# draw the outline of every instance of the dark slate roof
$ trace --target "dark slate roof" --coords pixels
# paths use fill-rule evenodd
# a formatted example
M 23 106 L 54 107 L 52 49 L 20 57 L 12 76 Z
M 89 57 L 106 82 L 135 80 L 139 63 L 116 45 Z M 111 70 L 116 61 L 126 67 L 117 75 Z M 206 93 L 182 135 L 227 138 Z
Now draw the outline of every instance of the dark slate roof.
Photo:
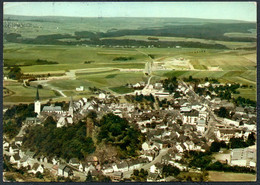
M 118 169 L 119 168 L 123 168 L 128 167 L 127 161 L 126 163 L 125 161 L 119 164 L 117 164 Z
M 37 170 L 40 165 L 39 163 L 35 163 L 32 168 L 32 169 Z
M 158 179 L 158 176 L 160 176 L 156 173 L 150 173 L 148 176 L 148 178 L 154 180 Z
M 74 164 L 78 164 L 79 162 L 80 161 L 76 158 L 71 158 L 70 161 L 70 163 Z
M 69 167 L 67 165 L 64 169 L 64 172 L 70 173 L 69 172 L 73 170 Z
M 14 157 L 15 161 L 17 161 L 21 159 L 19 155 L 20 154 L 16 154 L 12 157 Z
M 33 158 L 35 156 L 35 152 L 32 152 L 28 150 L 25 152 L 25 155 L 31 158 Z
M 199 112 L 196 110 L 192 110 L 191 112 L 185 113 L 183 114 L 186 116 L 192 117 L 196 117 L 199 116 Z
M 64 164 L 60 164 L 59 167 L 59 169 L 64 170 L 64 168 L 67 166 Z

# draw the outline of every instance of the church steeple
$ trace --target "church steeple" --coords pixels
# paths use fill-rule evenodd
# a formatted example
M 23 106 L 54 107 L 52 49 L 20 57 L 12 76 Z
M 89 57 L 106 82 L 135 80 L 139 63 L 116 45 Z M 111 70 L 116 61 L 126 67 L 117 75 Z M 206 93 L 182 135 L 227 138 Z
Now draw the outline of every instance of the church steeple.
M 71 95 L 71 97 L 69 107 L 73 107 L 73 100 Z
M 41 110 L 41 102 L 38 100 L 40 99 L 39 96 L 39 91 L 37 86 L 37 88 L 36 97 L 34 103 L 34 112 L 38 114 L 39 117 Z
M 38 86 L 37 86 L 36 99 L 34 100 L 39 101 L 40 98 L 39 97 Z
M 70 104 L 69 105 L 69 109 L 68 113 L 73 117 L 73 104 L 72 95 L 71 97 Z

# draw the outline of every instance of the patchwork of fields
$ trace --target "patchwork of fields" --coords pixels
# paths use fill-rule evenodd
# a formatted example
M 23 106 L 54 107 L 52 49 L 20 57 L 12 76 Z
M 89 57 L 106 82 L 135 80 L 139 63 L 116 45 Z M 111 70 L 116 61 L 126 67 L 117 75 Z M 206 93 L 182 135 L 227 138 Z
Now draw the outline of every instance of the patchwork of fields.
M 53 80 L 46 83 L 62 91 L 66 96 L 88 96 L 92 94 L 88 91 L 88 87 L 95 87 L 121 94 L 132 91 L 124 87 L 127 84 L 134 84 L 141 81 L 147 81 L 147 77 L 143 74 L 142 69 L 144 69 L 145 63 L 152 60 L 148 55 L 153 55 L 157 65 L 162 65 L 167 59 L 182 58 L 187 59 L 193 67 L 193 70 L 188 69 L 184 70 L 173 69 L 152 71 L 155 78 L 151 82 L 155 82 L 163 78 L 176 76 L 180 78 L 192 76 L 195 78 L 215 78 L 224 83 L 231 82 L 246 84 L 253 87 L 249 89 L 240 89 L 240 96 L 256 100 L 256 56 L 255 51 L 237 51 L 235 50 L 229 51 L 210 49 L 206 50 L 186 48 L 179 49 L 175 48 L 105 48 L 96 47 L 76 46 L 52 46 L 16 44 L 6 44 L 4 48 L 4 58 L 5 64 L 14 65 L 12 64 L 21 65 L 22 73 L 33 74 L 46 74 L 65 73 L 71 70 L 77 71 L 75 72 L 76 79 L 66 80 Z M 35 87 L 30 87 L 26 88 L 17 83 L 12 85 L 6 83 L 5 87 L 15 93 L 9 96 L 4 97 L 4 102 L 33 102 L 35 94 Z M 41 97 L 46 100 L 50 98 L 60 98 L 53 91 L 46 86 L 41 92 Z M 40 65 L 35 65 L 37 59 L 59 62 L 58 64 Z M 131 60 L 124 61 L 114 60 L 117 57 L 132 57 Z M 76 92 L 75 87 L 84 86 L 86 90 L 82 92 Z M 120 69 L 140 69 L 135 71 L 120 71 Z M 5 67 L 4 74 L 8 73 Z M 215 67 L 219 70 L 214 71 Z M 23 93 L 27 94 L 23 97 Z M 22 66 L 27 64 L 29 66 Z

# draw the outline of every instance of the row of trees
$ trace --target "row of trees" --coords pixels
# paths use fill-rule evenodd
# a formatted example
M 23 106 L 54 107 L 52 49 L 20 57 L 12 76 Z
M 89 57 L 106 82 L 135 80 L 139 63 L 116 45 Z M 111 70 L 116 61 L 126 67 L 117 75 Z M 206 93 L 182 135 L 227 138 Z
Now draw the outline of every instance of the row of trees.
M 254 145 L 256 140 L 255 138 L 255 134 L 253 132 L 251 133 L 250 133 L 246 141 L 245 142 L 243 138 L 230 138 L 229 143 L 227 144 L 223 141 L 219 141 L 221 142 L 216 141 L 212 142 L 211 146 L 210 147 L 210 152 L 219 152 L 221 148 L 228 148 L 226 149 L 233 148 L 231 149 L 238 148 L 243 148 Z
M 203 170 L 212 170 L 229 172 L 248 173 L 255 173 L 255 170 L 245 167 L 234 166 L 230 166 L 226 164 L 223 164 L 217 161 L 217 162 L 212 163 L 212 160 L 213 158 L 210 151 L 206 152 L 190 151 L 186 151 L 181 161 L 180 162 L 187 164 L 188 164 L 189 167 L 198 167 L 202 169 Z M 219 145 L 224 144 L 220 142 Z M 214 146 L 215 149 L 215 147 L 217 148 L 218 147 Z M 213 150 L 213 146 L 212 149 L 210 150 Z
M 218 161 L 215 162 L 206 167 L 206 170 L 223 171 L 228 172 L 245 173 L 253 173 L 253 174 L 257 172 L 253 169 L 251 169 L 246 167 L 234 166 L 230 166 L 226 164 L 223 164 Z

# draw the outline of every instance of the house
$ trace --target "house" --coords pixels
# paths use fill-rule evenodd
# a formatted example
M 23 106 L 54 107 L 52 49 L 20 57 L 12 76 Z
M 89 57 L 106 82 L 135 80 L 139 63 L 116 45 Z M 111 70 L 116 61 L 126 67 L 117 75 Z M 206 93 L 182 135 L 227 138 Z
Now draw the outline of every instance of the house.
M 102 172 L 105 173 L 113 173 L 114 172 L 113 167 L 111 164 L 104 164 L 103 167 Z
M 137 83 L 133 85 L 133 88 L 137 88 L 141 87 L 140 83 Z
M 53 165 L 59 165 L 59 161 L 57 157 L 55 157 L 57 156 L 53 157 L 51 161 Z
M 232 120 L 225 118 L 224 119 L 224 123 L 225 123 L 229 125 L 239 127 L 239 122 L 237 121 Z
M 234 149 L 231 151 L 230 161 L 230 165 L 233 166 L 237 165 L 235 166 L 252 167 L 256 167 L 256 149 L 253 145 L 253 147 L 244 148 L 240 148 Z
M 76 88 L 76 91 L 84 91 L 84 86 L 80 86 L 79 88 Z
M 215 134 L 218 140 L 222 140 L 228 142 L 230 138 L 235 137 L 241 137 L 243 135 L 241 130 L 237 129 L 230 129 L 222 128 L 224 129 L 219 129 L 214 131 Z
M 31 125 L 36 124 L 40 124 L 41 123 L 39 118 L 37 117 L 27 117 L 25 121 L 25 124 Z
M 32 159 L 34 159 L 35 155 L 35 153 L 30 151 L 31 150 L 27 150 L 25 153 L 25 155 Z
M 85 166 L 85 173 L 88 173 L 90 171 L 91 172 L 97 169 L 95 167 L 93 164 L 89 164 L 91 165 Z
M 41 155 L 40 157 L 37 157 L 37 160 L 40 162 L 44 162 L 44 160 L 45 156 Z
M 63 175 L 65 178 L 73 176 L 73 172 L 71 168 L 67 166 L 66 166 L 63 171 L 63 174 L 65 175 Z
M 242 115 L 246 114 L 244 108 L 242 107 L 236 107 L 235 112 L 237 114 Z
M 15 144 L 21 146 L 23 141 L 23 137 L 15 137 Z
M 18 168 L 25 167 L 29 166 L 29 157 L 27 156 L 25 156 L 21 158 L 20 161 L 19 160 L 17 164 Z
M 154 158 L 156 154 L 155 150 L 150 150 L 152 151 L 148 151 L 144 152 L 144 153 L 141 157 L 148 159 L 150 161 L 152 161 Z
M 4 150 L 8 150 L 9 148 L 9 143 L 7 141 L 3 141 L 3 146 Z
M 10 162 L 14 164 L 15 163 L 19 163 L 17 162 L 21 159 L 18 153 L 15 154 L 10 157 Z
M 50 171 L 55 177 L 58 173 L 58 170 L 59 166 L 57 165 L 53 165 Z
M 119 182 L 123 177 L 123 173 L 118 171 L 119 172 L 114 172 L 112 176 L 110 176 L 112 181 L 116 181 Z
M 123 116 L 122 115 L 122 111 L 118 109 L 112 112 L 114 113 L 114 114 L 122 118 Z
M 203 134 L 205 132 L 206 128 L 206 121 L 202 119 L 201 118 L 198 122 L 197 126 L 196 124 L 197 131 Z
M 134 159 L 136 160 L 132 160 L 128 162 L 129 170 L 139 169 L 142 165 L 142 161 L 139 159 Z
M 154 88 L 157 89 L 162 89 L 163 88 L 163 84 L 161 83 L 155 83 Z
M 44 171 L 44 166 L 39 164 L 40 163 L 35 163 L 32 168 L 31 172 L 35 174 L 38 172 L 43 173 Z
M 182 144 L 178 143 L 176 146 L 176 147 L 179 153 L 180 151 L 180 153 L 185 152 L 183 151 L 187 148 Z
M 65 164 L 60 164 L 58 168 L 58 176 L 64 176 L 64 170 L 66 166 Z
M 19 149 L 17 145 L 13 142 L 10 146 L 9 144 L 9 152 L 11 155 L 15 155 L 13 154 L 18 153 Z
M 49 113 L 54 113 L 61 114 L 63 112 L 61 108 L 61 106 L 54 106 L 54 104 L 53 104 L 49 106 L 44 106 L 42 110 L 42 112 Z
M 169 154 L 165 154 L 167 155 L 162 156 L 161 161 L 162 164 L 169 164 L 169 161 L 171 161 L 171 158 Z
M 87 171 L 88 163 L 86 162 L 80 162 L 79 167 L 78 166 L 79 171 L 83 172 Z
M 76 158 L 72 158 L 71 160 L 70 158 L 69 164 L 73 166 L 79 166 L 80 164 L 78 159 Z
M 129 167 L 128 169 L 128 165 L 126 161 L 122 162 L 118 164 L 117 165 L 118 171 L 119 171 L 123 172 L 128 171 Z
M 57 124 L 57 128 L 65 126 L 69 124 L 73 124 L 73 120 L 71 116 L 61 116 L 58 121 Z
M 163 166 L 164 165 L 158 162 L 156 163 L 150 167 L 150 173 L 157 173 L 161 174 L 162 172 Z
M 99 95 L 99 99 L 105 99 L 106 97 L 107 96 L 103 93 L 100 93 Z
M 20 148 L 18 153 L 21 158 L 23 158 L 25 156 L 25 152 L 21 149 Z
M 182 120 L 184 124 L 187 124 L 196 125 L 197 121 L 199 117 L 199 112 L 196 110 L 191 110 L 191 112 L 186 112 L 183 114 L 183 118 Z

